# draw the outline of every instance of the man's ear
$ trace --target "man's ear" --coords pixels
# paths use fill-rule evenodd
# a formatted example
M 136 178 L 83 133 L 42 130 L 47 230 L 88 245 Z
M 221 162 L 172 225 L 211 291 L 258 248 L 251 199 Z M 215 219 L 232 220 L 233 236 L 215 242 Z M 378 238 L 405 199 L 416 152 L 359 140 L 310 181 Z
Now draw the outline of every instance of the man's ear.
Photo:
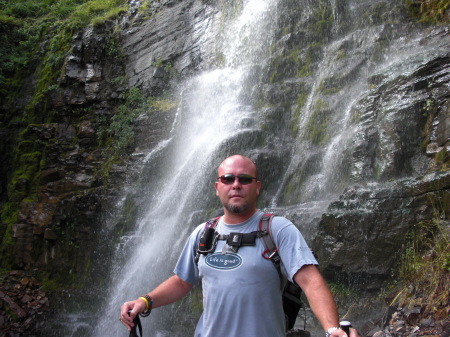
M 257 190 L 256 191 L 257 195 L 259 195 L 261 186 L 261 181 L 258 180 L 256 183 L 257 185 Z
M 218 193 L 217 187 L 218 185 L 218 182 L 216 182 L 215 181 L 214 186 L 216 192 L 216 196 L 220 195 Z

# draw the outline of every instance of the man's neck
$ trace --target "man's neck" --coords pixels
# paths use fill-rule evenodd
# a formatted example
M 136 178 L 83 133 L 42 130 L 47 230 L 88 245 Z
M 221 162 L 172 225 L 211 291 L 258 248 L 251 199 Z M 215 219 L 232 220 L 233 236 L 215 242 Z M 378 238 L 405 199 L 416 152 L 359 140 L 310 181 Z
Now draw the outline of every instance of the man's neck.
M 232 213 L 225 209 L 224 208 L 224 212 L 223 221 L 227 224 L 232 225 L 241 223 L 245 221 L 254 215 L 257 210 L 255 209 L 249 210 L 243 213 Z

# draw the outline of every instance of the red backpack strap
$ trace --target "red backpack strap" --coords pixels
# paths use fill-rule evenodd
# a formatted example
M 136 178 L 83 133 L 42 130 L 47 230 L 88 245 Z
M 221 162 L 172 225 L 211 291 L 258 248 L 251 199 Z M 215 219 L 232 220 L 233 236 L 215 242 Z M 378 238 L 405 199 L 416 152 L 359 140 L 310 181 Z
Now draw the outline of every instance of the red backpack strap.
M 217 216 L 219 217 L 216 217 L 207 221 L 204 228 L 206 229 L 207 227 L 214 228 L 217 224 L 219 221 L 221 217 L 222 216 Z

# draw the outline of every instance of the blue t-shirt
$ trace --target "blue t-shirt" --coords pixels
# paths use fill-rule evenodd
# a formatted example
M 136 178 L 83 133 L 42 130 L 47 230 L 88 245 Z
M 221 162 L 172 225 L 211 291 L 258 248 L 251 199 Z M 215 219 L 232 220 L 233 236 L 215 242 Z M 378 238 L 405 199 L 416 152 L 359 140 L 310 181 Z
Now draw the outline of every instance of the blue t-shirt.
M 195 330 L 195 337 L 280 337 L 285 336 L 285 324 L 282 303 L 280 278 L 276 269 L 270 260 L 264 259 L 261 254 L 265 249 L 261 239 L 256 239 L 255 246 L 241 246 L 236 253 L 231 252 L 224 241 L 218 241 L 215 251 L 207 255 L 201 255 L 197 265 L 195 261 L 195 254 L 200 234 L 204 227 L 203 223 L 197 227 L 190 236 L 181 254 L 174 271 L 181 279 L 193 286 L 202 281 L 203 301 L 203 312 Z M 318 264 L 298 229 L 289 221 L 285 218 L 275 216 L 271 225 L 272 237 L 282 260 L 281 271 L 291 281 L 296 272 L 304 265 Z M 248 233 L 258 230 L 259 219 L 263 213 L 258 210 L 253 216 L 244 222 L 231 225 L 224 223 L 222 217 L 216 226 L 216 231 L 224 236 L 231 232 Z

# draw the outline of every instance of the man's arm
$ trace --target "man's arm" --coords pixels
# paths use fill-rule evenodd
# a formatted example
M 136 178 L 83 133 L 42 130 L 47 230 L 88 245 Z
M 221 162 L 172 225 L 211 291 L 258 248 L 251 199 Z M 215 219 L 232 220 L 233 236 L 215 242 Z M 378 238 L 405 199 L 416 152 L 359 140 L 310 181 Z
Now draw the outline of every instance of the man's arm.
M 153 308 L 163 306 L 174 302 L 180 299 L 192 289 L 192 285 L 184 281 L 176 275 L 174 275 L 163 282 L 148 294 L 153 299 Z M 146 305 L 143 299 L 137 299 L 133 301 L 125 302 L 121 307 L 120 319 L 123 325 L 130 331 L 134 324 L 133 320 L 137 315 L 145 310 Z M 131 309 L 130 315 L 127 314 Z
M 294 276 L 295 282 L 301 287 L 307 298 L 311 308 L 316 317 L 325 331 L 333 327 L 339 327 L 339 318 L 336 305 L 332 295 L 325 281 L 318 270 L 315 265 L 304 265 Z M 331 332 L 331 337 L 340 337 L 345 336 L 345 331 L 338 329 Z M 354 329 L 350 329 L 350 337 L 359 337 L 357 331 Z

